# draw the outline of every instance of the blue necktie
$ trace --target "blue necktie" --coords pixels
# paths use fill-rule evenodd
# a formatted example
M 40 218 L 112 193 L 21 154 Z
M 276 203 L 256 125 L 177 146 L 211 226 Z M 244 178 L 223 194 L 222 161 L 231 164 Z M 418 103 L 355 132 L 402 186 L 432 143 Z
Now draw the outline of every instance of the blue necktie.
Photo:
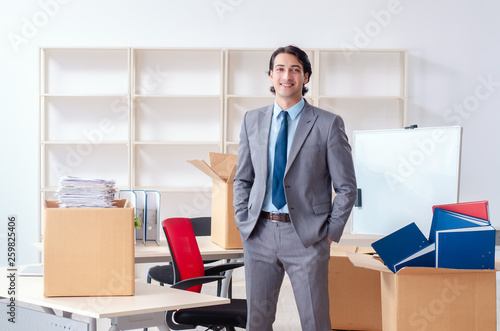
M 272 203 L 278 210 L 282 208 L 286 203 L 285 194 L 283 184 L 283 180 L 286 166 L 287 158 L 287 112 L 282 110 L 280 114 L 279 114 L 282 118 L 281 126 L 278 135 L 275 148 L 275 155 L 273 172 L 272 199 Z

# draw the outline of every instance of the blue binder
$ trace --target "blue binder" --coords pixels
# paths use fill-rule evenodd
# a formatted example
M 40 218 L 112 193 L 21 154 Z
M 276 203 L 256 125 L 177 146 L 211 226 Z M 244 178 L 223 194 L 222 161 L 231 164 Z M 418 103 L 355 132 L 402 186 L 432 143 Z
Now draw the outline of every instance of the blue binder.
M 495 229 L 491 226 L 450 229 L 436 231 L 436 266 L 442 268 L 465 269 L 495 269 Z
M 161 196 L 159 192 L 155 190 L 146 190 L 145 193 L 146 197 L 146 201 L 144 223 L 144 235 L 145 241 L 155 241 L 160 246 L 161 221 L 160 223 L 160 202 Z
M 471 216 L 450 211 L 439 208 L 435 208 L 434 210 L 429 237 L 429 242 L 434 243 L 436 239 L 436 232 L 442 230 L 475 227 L 484 226 L 490 226 L 490 221 Z
M 395 265 L 399 263 L 425 248 L 431 245 L 414 222 L 388 235 L 375 242 L 371 245 L 389 269 L 395 273 L 396 271 Z M 428 261 L 432 258 L 432 252 L 430 258 L 428 254 L 423 260 Z M 419 259 L 412 263 L 422 264 L 422 260 Z M 405 265 L 406 266 L 413 265 L 409 259 Z M 433 267 L 435 265 L 431 262 Z
M 396 273 L 401 269 L 405 267 L 436 267 L 435 259 L 436 261 L 435 244 L 429 244 L 429 245 L 418 251 L 406 258 L 395 264 L 394 267 Z

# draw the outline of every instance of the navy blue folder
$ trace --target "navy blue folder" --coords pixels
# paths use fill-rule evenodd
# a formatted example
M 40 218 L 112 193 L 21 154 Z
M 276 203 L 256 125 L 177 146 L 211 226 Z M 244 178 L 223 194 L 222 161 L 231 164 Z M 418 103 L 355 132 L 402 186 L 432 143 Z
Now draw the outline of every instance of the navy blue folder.
M 435 208 L 434 210 L 429 236 L 429 242 L 434 243 L 436 239 L 436 231 L 452 229 L 475 227 L 484 226 L 490 226 L 490 221 L 471 216 L 450 211 L 439 208 Z
M 465 269 L 495 269 L 495 229 L 491 226 L 476 227 L 442 230 L 436 232 L 436 266 L 442 268 Z
M 394 271 L 397 272 L 401 269 L 405 267 L 435 267 L 436 263 L 435 262 L 436 258 L 435 249 L 435 244 L 429 244 L 429 245 L 416 252 L 405 259 L 402 260 L 394 265 Z
M 390 270 L 396 273 L 395 265 L 406 259 L 414 254 L 431 245 L 414 222 L 388 235 L 375 242 L 371 245 Z M 429 254 L 424 258 L 427 265 L 430 260 L 433 268 L 434 264 L 432 252 L 429 258 Z M 419 259 L 413 262 L 418 264 L 422 264 L 422 260 Z M 415 266 L 410 261 L 404 266 Z M 421 266 L 428 266 L 426 265 L 418 265 Z

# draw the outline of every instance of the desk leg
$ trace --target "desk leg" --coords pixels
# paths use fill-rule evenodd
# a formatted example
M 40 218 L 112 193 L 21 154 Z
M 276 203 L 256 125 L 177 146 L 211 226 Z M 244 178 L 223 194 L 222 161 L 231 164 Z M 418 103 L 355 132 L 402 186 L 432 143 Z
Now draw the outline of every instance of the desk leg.
M 232 275 L 234 270 L 229 270 L 225 272 L 224 275 L 226 278 L 222 280 L 221 293 L 220 297 L 229 298 L 229 289 L 232 284 L 231 279 L 232 281 Z M 236 262 L 239 260 L 237 259 L 231 259 L 227 261 L 230 262 Z
M 97 331 L 97 325 L 96 318 L 94 318 L 90 317 L 89 320 L 89 331 Z
M 129 316 L 123 316 L 111 318 L 111 327 L 108 331 L 128 330 L 132 330 L 153 327 L 157 327 L 161 331 L 170 331 L 166 323 L 165 318 L 165 311 L 159 312 L 142 314 Z
M 51 308 L 43 307 L 43 306 L 41 307 L 45 313 L 49 314 L 56 315 L 53 309 Z
M 43 306 L 41 307 L 45 313 L 53 315 L 57 315 L 56 314 L 52 308 L 43 307 Z M 62 315 L 63 317 L 71 319 L 72 317 L 72 313 L 64 311 L 62 311 Z
M 230 286 L 231 285 L 231 281 L 233 270 L 227 270 L 224 274 L 225 277 L 227 277 L 222 280 L 221 293 L 221 297 L 228 298 L 229 285 Z

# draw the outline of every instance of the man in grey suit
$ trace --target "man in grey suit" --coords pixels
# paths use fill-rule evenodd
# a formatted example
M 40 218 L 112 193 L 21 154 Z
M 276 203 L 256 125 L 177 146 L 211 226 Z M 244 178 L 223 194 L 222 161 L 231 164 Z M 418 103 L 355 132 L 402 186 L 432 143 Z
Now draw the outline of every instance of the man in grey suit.
M 248 309 L 247 330 L 254 331 L 272 330 L 279 293 L 285 271 L 290 277 L 303 331 L 317 331 L 330 330 L 328 287 L 328 264 L 331 241 L 339 242 L 356 196 L 356 182 L 350 147 L 341 117 L 310 105 L 303 97 L 312 74 L 311 65 L 306 53 L 295 46 L 280 47 L 272 54 L 269 67 L 269 74 L 272 85 L 271 90 L 276 96 L 275 104 L 247 112 L 241 128 L 237 170 L 234 182 L 234 202 L 236 223 L 243 240 Z M 337 193 L 332 202 L 333 189 Z

